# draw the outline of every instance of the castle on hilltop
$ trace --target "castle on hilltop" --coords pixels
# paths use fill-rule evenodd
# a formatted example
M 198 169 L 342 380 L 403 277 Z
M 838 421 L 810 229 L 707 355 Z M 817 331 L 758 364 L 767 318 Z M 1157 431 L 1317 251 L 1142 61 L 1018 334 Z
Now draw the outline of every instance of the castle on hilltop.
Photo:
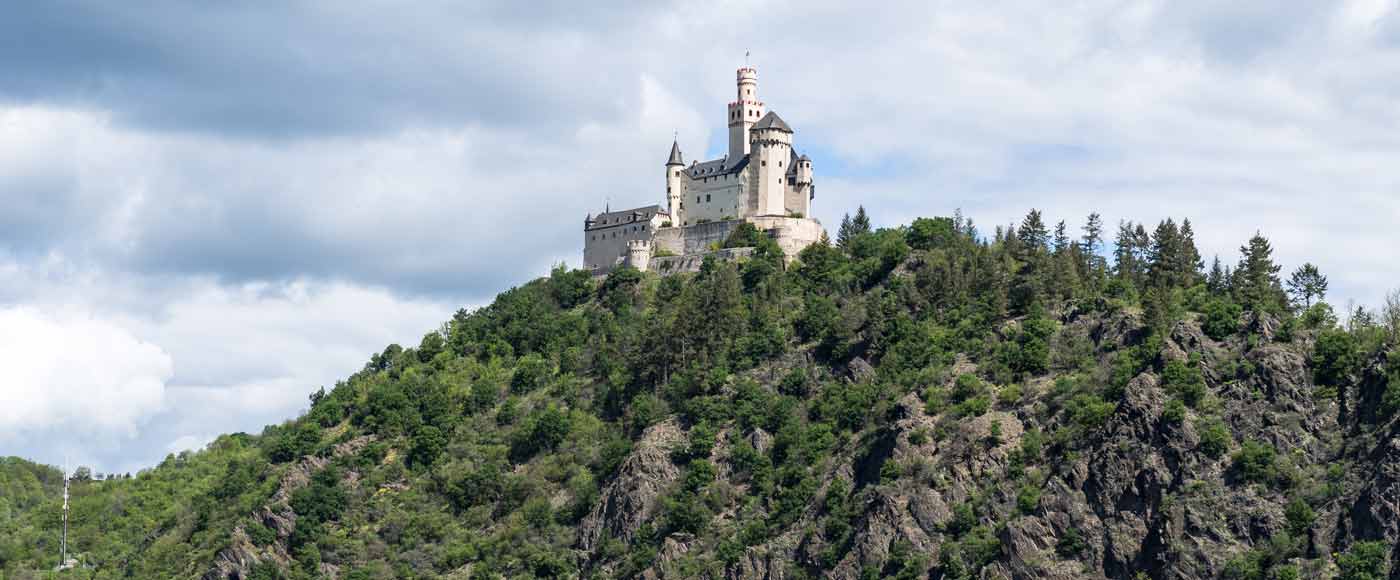
M 665 204 L 587 215 L 584 224 L 584 267 L 600 275 L 624 264 L 640 269 L 667 272 L 693 269 L 703 255 L 714 252 L 740 223 L 749 223 L 771 236 L 790 258 L 805 247 L 821 239 L 824 233 L 821 223 L 809 216 L 815 190 L 811 160 L 793 149 L 793 129 L 758 98 L 756 69 L 746 66 L 737 70 L 737 98 L 727 106 L 728 153 L 720 158 L 686 165 L 677 141 L 673 143 L 665 168 Z

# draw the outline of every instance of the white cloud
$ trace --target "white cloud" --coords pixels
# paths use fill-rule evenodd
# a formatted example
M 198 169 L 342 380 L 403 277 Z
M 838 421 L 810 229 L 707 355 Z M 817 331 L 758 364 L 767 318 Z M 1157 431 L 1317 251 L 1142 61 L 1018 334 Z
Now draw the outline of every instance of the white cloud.
M 30 307 L 13 307 L 0 310 L 0 382 L 0 442 L 11 442 L 42 433 L 64 433 L 80 440 L 135 437 L 140 426 L 164 408 L 166 384 L 172 375 L 172 357 L 159 347 L 141 340 L 117 325 L 82 314 L 59 314 Z

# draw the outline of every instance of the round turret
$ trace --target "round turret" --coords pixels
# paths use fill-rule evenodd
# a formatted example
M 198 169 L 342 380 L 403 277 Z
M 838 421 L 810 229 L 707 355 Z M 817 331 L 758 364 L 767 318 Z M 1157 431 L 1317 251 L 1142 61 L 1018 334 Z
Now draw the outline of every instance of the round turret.
M 746 66 L 738 69 L 736 73 L 737 81 L 737 101 L 753 100 L 757 101 L 757 76 L 756 69 Z
M 629 240 L 627 243 L 627 251 L 625 264 L 641 271 L 647 270 L 652 250 L 650 240 Z
M 764 105 L 758 98 L 756 69 L 746 66 L 736 70 L 736 100 L 728 105 L 727 114 L 729 133 L 729 141 L 728 158 L 735 163 L 750 152 L 749 130 L 765 113 Z
M 677 142 L 673 141 L 673 146 L 665 168 L 666 172 L 666 196 L 668 212 L 672 226 L 678 226 L 684 223 L 682 215 L 681 203 L 683 185 L 682 174 L 684 166 L 682 155 Z

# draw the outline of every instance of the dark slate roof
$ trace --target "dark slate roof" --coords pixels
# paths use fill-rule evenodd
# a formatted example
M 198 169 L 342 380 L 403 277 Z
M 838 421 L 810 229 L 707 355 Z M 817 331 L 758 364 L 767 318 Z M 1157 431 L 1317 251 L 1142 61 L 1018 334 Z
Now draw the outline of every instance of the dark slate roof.
M 693 164 L 684 171 L 693 178 L 714 177 L 732 173 L 736 173 L 743 169 L 746 165 L 748 160 L 748 156 L 741 156 L 734 165 L 725 166 L 730 161 L 727 157 Z
M 673 144 L 667 164 L 667 166 L 674 165 L 683 165 L 682 156 L 677 142 L 673 141 Z
M 790 157 L 788 161 L 787 170 L 785 175 L 792 176 L 796 174 L 798 157 L 795 151 L 790 149 Z
M 619 224 L 632 223 L 649 220 L 657 214 L 668 215 L 667 211 L 657 204 L 638 208 L 601 213 L 593 218 L 593 222 L 596 227 L 608 227 Z
M 759 120 L 752 128 L 753 130 L 774 129 L 789 133 L 794 132 L 774 111 L 770 111 Z

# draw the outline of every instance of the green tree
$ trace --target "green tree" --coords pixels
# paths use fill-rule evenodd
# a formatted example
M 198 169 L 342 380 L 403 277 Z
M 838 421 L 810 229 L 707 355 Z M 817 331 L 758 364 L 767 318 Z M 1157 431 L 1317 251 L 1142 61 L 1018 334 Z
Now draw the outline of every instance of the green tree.
M 418 430 L 414 435 L 408 457 L 409 464 L 415 468 L 424 469 L 432 466 L 446 446 L 446 439 L 441 430 L 433 425 L 426 425 Z
M 1272 259 L 1273 250 L 1269 241 L 1257 232 L 1241 249 L 1241 260 L 1234 273 L 1234 286 L 1238 301 L 1253 310 L 1274 313 L 1282 312 L 1286 302 L 1278 274 L 1282 266 L 1275 264 Z
M 1339 330 L 1325 330 L 1319 334 L 1314 345 L 1312 361 L 1314 380 L 1317 384 L 1334 387 L 1344 386 L 1352 370 L 1358 365 L 1360 356 L 1359 347 L 1354 336 L 1350 333 Z
M 1311 308 L 1313 299 L 1321 300 L 1325 297 L 1328 286 L 1328 280 L 1319 270 L 1313 263 L 1305 263 L 1292 273 L 1287 283 L 1289 293 L 1293 296 L 1295 303 L 1301 303 L 1303 309 Z

